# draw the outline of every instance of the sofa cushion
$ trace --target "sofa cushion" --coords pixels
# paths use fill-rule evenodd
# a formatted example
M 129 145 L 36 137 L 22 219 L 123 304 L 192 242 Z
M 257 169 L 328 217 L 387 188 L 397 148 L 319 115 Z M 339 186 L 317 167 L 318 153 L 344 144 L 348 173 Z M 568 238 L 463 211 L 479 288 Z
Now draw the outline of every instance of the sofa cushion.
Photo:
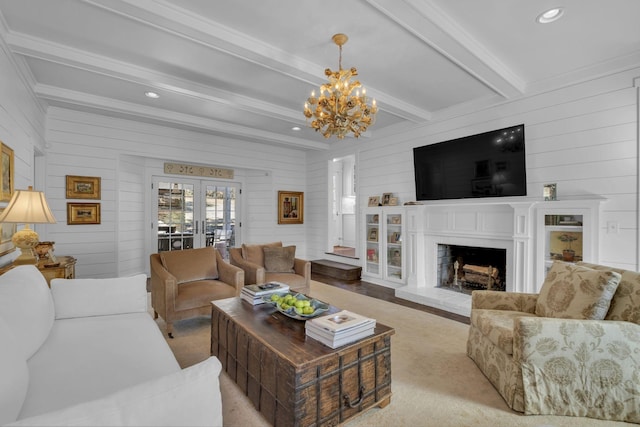
M 272 273 L 294 273 L 294 268 L 295 254 L 296 246 L 289 246 L 285 247 L 263 247 L 264 255 L 264 261 L 265 271 Z
M 264 268 L 264 253 L 263 249 L 266 247 L 282 247 L 282 241 L 263 244 L 253 244 L 249 245 L 245 244 L 242 244 L 242 258 L 250 262 L 258 265 Z
M 39 416 L 23 419 L 11 425 L 40 426 L 223 426 L 219 378 L 221 363 L 213 356 L 204 361 L 189 367 L 116 392 L 108 396 Z
M 470 321 L 472 325 L 476 326 L 489 341 L 509 355 L 513 354 L 514 319 L 521 317 L 537 317 L 533 314 L 516 311 L 485 309 L 475 309 L 471 311 L 471 317 Z
M 55 307 L 55 319 L 107 315 L 147 311 L 146 275 L 142 274 L 135 276 L 119 278 L 89 279 L 52 279 L 51 284 L 51 291 Z
M 629 321 L 640 325 L 640 306 L 638 302 L 640 299 L 640 273 L 634 271 L 615 268 L 594 264 L 580 262 L 577 264 L 590 268 L 598 270 L 609 270 L 617 272 L 621 274 L 621 279 L 613 298 L 608 312 L 604 320 Z
M 37 415 L 106 396 L 117 391 L 179 371 L 180 367 L 157 324 L 149 312 L 55 320 L 49 337 L 39 350 L 28 362 L 30 382 L 26 397 L 18 419 Z
M 548 272 L 536 303 L 536 315 L 543 317 L 600 320 L 604 319 L 621 278 L 621 274 L 607 270 L 594 270 L 587 267 L 560 261 L 555 261 Z
M 215 248 L 211 246 L 203 248 L 161 252 L 160 256 L 163 265 L 176 279 L 178 284 L 199 280 L 218 279 L 218 274 L 216 261 Z
M 48 336 L 54 321 L 54 306 L 50 290 L 44 277 L 34 265 L 22 265 L 12 269 L 0 276 L 0 317 L 4 319 L 9 328 L 13 333 L 19 346 L 24 353 L 25 359 L 29 359 L 41 346 Z
M 29 374 L 26 361 L 22 351 L 17 345 L 15 337 L 4 320 L 0 319 L 0 343 L 2 343 L 2 349 L 0 352 L 0 425 L 4 425 L 17 419 L 23 404 L 26 395 L 29 382 Z

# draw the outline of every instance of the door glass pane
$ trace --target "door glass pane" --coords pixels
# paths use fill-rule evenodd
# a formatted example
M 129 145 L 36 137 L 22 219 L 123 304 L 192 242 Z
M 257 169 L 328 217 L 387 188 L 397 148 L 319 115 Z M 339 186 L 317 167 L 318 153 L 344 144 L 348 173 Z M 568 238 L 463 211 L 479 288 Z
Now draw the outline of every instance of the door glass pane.
M 158 216 L 157 221 L 158 243 L 158 252 L 174 250 L 189 249 L 194 247 L 193 237 L 194 225 L 194 185 L 190 184 L 169 182 L 159 182 L 158 189 Z
M 206 201 L 205 214 L 206 246 L 214 246 L 220 251 L 224 258 L 228 258 L 228 253 L 227 248 L 231 246 L 235 246 L 236 203 L 236 189 L 233 187 L 228 187 L 212 185 L 206 185 L 205 196 Z

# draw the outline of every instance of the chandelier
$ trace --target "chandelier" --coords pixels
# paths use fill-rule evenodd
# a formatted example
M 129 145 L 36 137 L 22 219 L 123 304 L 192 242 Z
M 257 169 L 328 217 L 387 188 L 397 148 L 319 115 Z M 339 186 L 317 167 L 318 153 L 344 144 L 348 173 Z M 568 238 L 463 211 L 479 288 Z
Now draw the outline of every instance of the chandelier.
M 317 132 L 321 132 L 326 139 L 335 134 L 338 139 L 343 139 L 350 131 L 357 139 L 373 122 L 377 111 L 376 100 L 372 101 L 371 105 L 367 104 L 366 90 L 358 80 L 351 81 L 352 76 L 358 76 L 355 66 L 347 70 L 342 70 L 342 46 L 347 42 L 348 38 L 345 34 L 335 34 L 332 38 L 335 44 L 339 46 L 340 53 L 339 60 L 339 70 L 335 72 L 328 68 L 324 72 L 330 82 L 320 85 L 318 97 L 313 90 L 304 107 L 304 116 L 309 119 L 313 118 L 311 125 Z

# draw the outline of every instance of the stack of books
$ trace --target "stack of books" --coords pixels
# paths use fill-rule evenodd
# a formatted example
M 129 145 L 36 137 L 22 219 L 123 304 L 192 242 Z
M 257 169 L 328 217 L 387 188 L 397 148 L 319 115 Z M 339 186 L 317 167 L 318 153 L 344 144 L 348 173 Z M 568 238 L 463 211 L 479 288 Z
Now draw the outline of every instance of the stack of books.
M 286 284 L 278 282 L 271 282 L 259 285 L 253 284 L 244 286 L 241 292 L 240 297 L 244 300 L 254 305 L 265 303 L 263 297 L 275 293 L 288 292 L 290 287 Z
M 341 346 L 348 344 L 374 334 L 374 330 L 376 325 L 376 320 L 359 315 L 346 310 L 343 310 L 337 313 L 307 320 L 305 326 L 306 335 L 334 349 Z

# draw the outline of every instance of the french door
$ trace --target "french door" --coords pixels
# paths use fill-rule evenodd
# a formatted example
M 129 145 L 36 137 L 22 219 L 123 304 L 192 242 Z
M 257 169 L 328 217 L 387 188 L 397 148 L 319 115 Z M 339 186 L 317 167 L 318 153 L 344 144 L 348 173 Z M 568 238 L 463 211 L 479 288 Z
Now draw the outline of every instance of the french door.
M 157 235 L 156 239 L 158 252 L 215 246 L 226 259 L 229 248 L 234 246 L 239 233 L 238 212 L 238 203 L 239 185 L 231 183 L 208 180 L 180 179 L 161 177 L 153 177 L 153 187 L 156 201 L 153 214 L 153 228 Z

